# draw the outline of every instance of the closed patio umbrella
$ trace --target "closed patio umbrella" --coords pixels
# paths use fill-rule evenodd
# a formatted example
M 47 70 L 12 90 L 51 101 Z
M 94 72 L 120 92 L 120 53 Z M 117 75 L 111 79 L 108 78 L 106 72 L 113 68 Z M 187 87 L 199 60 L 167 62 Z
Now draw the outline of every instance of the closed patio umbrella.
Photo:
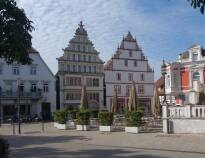
M 157 88 L 155 85 L 153 97 L 152 103 L 153 101 L 152 109 L 152 113 L 156 116 L 160 116 L 161 115 L 161 111 L 159 98 Z
M 88 101 L 86 89 L 86 88 L 85 84 L 82 88 L 81 98 L 80 105 L 80 109 L 88 109 Z
M 112 103 L 111 112 L 116 113 L 118 109 L 118 99 L 116 90 L 114 90 L 114 94 L 112 99 Z
M 135 81 L 132 81 L 132 84 L 129 96 L 128 108 L 130 110 L 128 111 L 137 110 L 138 106 L 137 95 L 136 90 L 136 86 Z

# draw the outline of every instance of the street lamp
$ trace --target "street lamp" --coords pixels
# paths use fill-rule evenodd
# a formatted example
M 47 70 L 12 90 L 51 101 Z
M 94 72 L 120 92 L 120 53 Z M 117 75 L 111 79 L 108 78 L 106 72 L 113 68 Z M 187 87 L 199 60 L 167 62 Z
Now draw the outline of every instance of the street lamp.
M 167 103 L 166 98 L 165 84 L 165 75 L 167 74 L 166 69 L 165 59 L 164 61 L 163 59 L 161 69 L 161 73 L 163 77 L 164 85 L 164 98 L 163 103 Z
M 18 87 L 18 134 L 21 134 L 21 126 L 20 113 L 20 81 L 19 77 L 17 81 Z

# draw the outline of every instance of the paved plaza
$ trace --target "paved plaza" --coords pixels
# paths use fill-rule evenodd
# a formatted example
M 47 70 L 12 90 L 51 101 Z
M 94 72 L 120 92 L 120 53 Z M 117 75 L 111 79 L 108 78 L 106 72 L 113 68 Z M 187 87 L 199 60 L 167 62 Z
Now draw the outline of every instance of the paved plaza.
M 45 132 L 42 132 L 42 128 L 41 124 L 27 124 L 22 125 L 22 134 L 14 136 L 12 134 L 12 129 L 10 125 L 4 126 L 0 128 L 0 135 L 7 139 L 10 144 L 10 152 L 11 158 L 108 158 L 110 157 L 119 158 L 123 157 L 128 158 L 205 158 L 205 134 L 190 135 L 167 135 L 160 133 L 149 133 L 131 134 L 120 132 L 105 133 L 97 131 L 90 131 L 84 132 L 73 130 L 68 130 L 64 131 L 55 129 L 52 123 L 46 123 L 45 126 Z

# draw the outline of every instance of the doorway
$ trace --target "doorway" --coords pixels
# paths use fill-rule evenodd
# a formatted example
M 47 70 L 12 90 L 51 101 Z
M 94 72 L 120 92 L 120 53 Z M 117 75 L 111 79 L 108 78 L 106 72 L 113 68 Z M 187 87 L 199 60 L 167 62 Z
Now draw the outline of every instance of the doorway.
M 50 120 L 51 118 L 51 106 L 49 102 L 43 102 L 41 107 L 42 117 L 43 120 Z

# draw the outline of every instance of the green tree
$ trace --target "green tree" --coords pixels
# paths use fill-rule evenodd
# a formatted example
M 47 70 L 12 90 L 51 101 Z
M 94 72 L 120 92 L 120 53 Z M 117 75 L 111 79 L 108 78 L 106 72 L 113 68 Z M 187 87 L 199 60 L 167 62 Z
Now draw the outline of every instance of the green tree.
M 29 20 L 26 15 L 23 9 L 18 8 L 17 3 L 13 0 L 0 0 L 0 56 L 1 58 L 5 58 L 6 62 L 10 64 L 11 63 L 15 62 L 15 61 L 22 64 L 29 64 L 33 61 L 29 58 L 28 50 L 32 47 L 31 38 L 32 40 L 31 32 L 35 29 L 32 25 L 32 21 Z
M 191 5 L 195 10 L 197 8 L 198 9 L 199 7 L 201 14 L 204 14 L 205 4 L 205 0 L 188 0 L 191 4 Z

